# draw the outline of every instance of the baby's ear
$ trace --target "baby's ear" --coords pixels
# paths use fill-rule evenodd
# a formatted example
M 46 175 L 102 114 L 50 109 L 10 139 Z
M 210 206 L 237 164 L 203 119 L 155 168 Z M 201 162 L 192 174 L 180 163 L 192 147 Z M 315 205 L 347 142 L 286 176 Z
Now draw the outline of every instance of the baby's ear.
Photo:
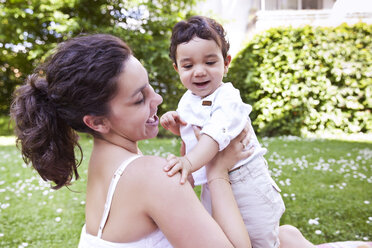
M 83 122 L 90 128 L 95 131 L 99 133 L 107 133 L 110 129 L 109 123 L 107 119 L 105 117 L 101 116 L 85 115 L 83 118 Z
M 225 60 L 225 65 L 227 62 L 227 67 L 229 65 L 232 59 L 231 55 L 229 54 L 228 54 Z
M 177 73 L 178 71 L 178 67 L 176 63 L 173 63 L 173 68 L 174 68 Z
M 224 73 L 227 74 L 229 65 L 230 65 L 232 57 L 231 59 L 231 55 L 228 54 L 224 62 Z

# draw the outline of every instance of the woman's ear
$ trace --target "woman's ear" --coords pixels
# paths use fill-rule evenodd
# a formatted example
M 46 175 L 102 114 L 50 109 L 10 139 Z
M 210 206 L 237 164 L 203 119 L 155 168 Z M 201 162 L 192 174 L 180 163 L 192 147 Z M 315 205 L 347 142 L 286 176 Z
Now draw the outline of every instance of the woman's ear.
M 227 55 L 227 56 L 224 62 L 224 74 L 226 75 L 228 71 L 229 66 L 231 62 L 231 55 Z
M 105 117 L 101 116 L 85 115 L 83 118 L 83 122 L 90 128 L 95 131 L 103 134 L 108 133 L 108 132 L 110 129 L 109 123 Z

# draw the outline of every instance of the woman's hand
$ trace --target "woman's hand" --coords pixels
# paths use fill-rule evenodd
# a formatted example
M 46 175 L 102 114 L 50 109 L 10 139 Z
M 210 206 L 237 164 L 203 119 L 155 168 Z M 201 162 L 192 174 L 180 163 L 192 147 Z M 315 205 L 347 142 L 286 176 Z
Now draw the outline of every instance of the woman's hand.
M 227 176 L 228 171 L 239 161 L 243 159 L 247 158 L 252 154 L 254 150 L 253 146 L 248 149 L 244 149 L 249 146 L 251 135 L 251 130 L 248 124 L 239 135 L 234 139 L 230 143 L 226 148 L 218 153 L 214 158 L 206 167 L 208 180 L 210 180 L 214 178 L 223 176 Z

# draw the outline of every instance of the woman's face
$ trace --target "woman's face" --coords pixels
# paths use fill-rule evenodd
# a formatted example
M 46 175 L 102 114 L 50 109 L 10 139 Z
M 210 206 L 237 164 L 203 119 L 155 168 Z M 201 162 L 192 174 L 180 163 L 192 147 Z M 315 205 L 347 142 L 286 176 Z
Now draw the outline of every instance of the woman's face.
M 154 91 L 150 84 L 149 84 L 147 72 L 140 62 L 135 57 L 131 56 L 124 64 L 124 71 L 119 75 L 118 82 L 118 91 L 116 96 L 109 102 L 110 112 L 107 117 L 110 124 L 110 132 L 114 135 L 134 142 L 140 140 L 152 138 L 156 136 L 158 132 L 158 118 L 156 114 L 158 105 L 162 102 L 162 97 Z

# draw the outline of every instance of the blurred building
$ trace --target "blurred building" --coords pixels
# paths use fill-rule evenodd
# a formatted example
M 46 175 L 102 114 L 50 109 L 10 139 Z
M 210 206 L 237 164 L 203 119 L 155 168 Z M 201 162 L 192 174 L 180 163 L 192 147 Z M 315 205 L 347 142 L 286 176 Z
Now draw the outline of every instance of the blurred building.
M 351 25 L 361 21 L 372 24 L 372 0 L 205 0 L 200 3 L 197 8 L 201 13 L 215 18 L 222 22 L 227 32 L 231 45 L 230 53 L 234 56 L 241 48 L 243 42 L 251 37 L 255 34 L 273 27 L 286 26 L 298 27 L 303 25 L 324 26 L 336 26 L 345 22 Z

